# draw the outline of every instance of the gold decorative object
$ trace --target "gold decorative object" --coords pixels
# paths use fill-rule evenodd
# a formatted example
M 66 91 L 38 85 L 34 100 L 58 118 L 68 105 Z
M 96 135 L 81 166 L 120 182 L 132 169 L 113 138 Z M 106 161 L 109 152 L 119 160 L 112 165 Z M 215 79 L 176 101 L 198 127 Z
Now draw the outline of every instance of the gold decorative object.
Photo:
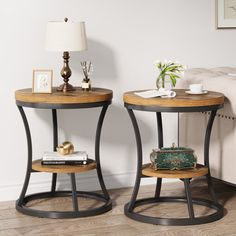
M 74 151 L 74 146 L 71 142 L 67 141 L 66 141 L 64 142 L 63 142 L 60 146 L 56 148 L 58 153 L 62 154 L 60 155 L 65 155 L 72 154 Z

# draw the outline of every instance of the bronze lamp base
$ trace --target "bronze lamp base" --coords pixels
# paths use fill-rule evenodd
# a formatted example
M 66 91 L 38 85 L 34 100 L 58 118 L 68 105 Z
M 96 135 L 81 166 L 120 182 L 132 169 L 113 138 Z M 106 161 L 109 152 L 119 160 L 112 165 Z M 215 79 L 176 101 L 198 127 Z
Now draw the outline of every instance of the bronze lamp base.
M 57 89 L 57 91 L 64 92 L 75 91 L 76 90 L 72 85 L 68 83 L 63 83 L 65 84 L 61 84 Z
M 69 57 L 69 52 L 63 52 L 64 65 L 61 71 L 61 75 L 64 79 L 64 84 L 60 85 L 58 89 L 57 90 L 57 91 L 66 92 L 73 91 L 75 90 L 71 84 L 69 84 L 69 77 L 70 77 L 72 73 L 70 68 L 69 67 L 69 61 L 70 55 Z

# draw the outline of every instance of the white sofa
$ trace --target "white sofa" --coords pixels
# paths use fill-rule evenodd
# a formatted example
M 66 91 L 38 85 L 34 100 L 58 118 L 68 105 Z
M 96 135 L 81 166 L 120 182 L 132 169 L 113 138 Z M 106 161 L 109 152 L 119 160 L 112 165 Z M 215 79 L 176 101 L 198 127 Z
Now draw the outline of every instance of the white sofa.
M 225 105 L 223 109 L 218 110 L 217 117 L 216 116 L 212 131 L 210 147 L 210 161 L 212 174 L 213 176 L 229 183 L 236 184 L 236 109 L 236 68 L 226 67 L 221 67 L 212 69 L 198 68 L 187 70 L 184 77 L 178 81 L 176 88 L 183 88 L 188 89 L 190 83 L 202 83 L 205 90 L 217 91 L 223 93 L 225 96 Z M 197 155 L 200 163 L 203 162 L 203 148 L 205 131 L 209 114 L 199 113 L 181 113 L 180 118 L 180 145 L 185 146 L 192 147 Z

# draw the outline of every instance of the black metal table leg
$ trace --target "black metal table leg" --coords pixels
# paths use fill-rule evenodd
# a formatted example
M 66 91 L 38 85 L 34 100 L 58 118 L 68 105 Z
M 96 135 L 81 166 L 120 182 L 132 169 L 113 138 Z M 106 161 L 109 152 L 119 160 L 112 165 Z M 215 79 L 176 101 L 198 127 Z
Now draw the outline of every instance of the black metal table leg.
M 162 182 L 162 178 L 157 178 L 156 187 L 155 192 L 155 196 L 154 194 L 155 198 L 159 198 L 160 196 Z
M 206 176 L 208 185 L 208 189 L 214 202 L 217 203 L 218 203 L 218 201 L 213 187 L 211 175 L 210 170 L 209 154 L 210 140 L 211 133 L 213 124 L 216 114 L 217 110 L 212 110 L 208 122 L 206 131 L 205 135 L 204 148 L 204 163 L 208 168 L 208 173 Z
M 180 114 L 178 111 L 177 116 L 177 145 L 179 148 L 180 144 Z
M 109 194 L 106 188 L 102 174 L 100 162 L 100 143 L 101 131 L 104 119 L 108 106 L 109 105 L 104 105 L 101 111 L 97 125 L 95 140 L 95 157 L 97 168 L 96 167 L 99 182 L 102 190 L 105 197 L 109 203 L 109 204 L 112 209 L 112 203 L 111 203 Z
M 24 199 L 28 186 L 31 174 L 32 168 L 32 143 L 30 130 L 29 126 L 24 110 L 22 106 L 17 106 L 20 112 L 21 116 L 23 120 L 24 125 L 27 139 L 28 157 L 27 162 L 27 166 L 25 178 L 23 187 L 19 198 L 16 203 L 16 207 L 17 209 L 21 208 L 21 207 L 23 203 Z
M 158 139 L 158 146 L 159 148 L 163 147 L 163 129 L 162 120 L 162 116 L 160 112 L 156 112 L 157 123 Z M 162 179 L 161 178 L 157 178 L 155 193 L 155 198 L 159 198 L 160 196 L 162 181 Z
M 189 187 L 190 182 L 189 179 L 183 179 L 184 183 L 186 196 L 188 209 L 189 215 L 189 216 L 192 220 L 194 217 L 194 213 L 192 199 L 191 195 L 190 186 Z
M 158 146 L 159 148 L 163 147 L 163 132 L 162 117 L 161 112 L 156 112 L 157 123 L 158 139 Z
M 71 179 L 72 195 L 72 199 L 73 207 L 74 211 L 78 211 L 79 210 L 78 205 L 77 194 L 76 189 L 76 185 L 75 174 L 73 173 L 70 174 Z
M 52 109 L 52 113 L 53 129 L 53 151 L 56 151 L 56 147 L 58 146 L 58 128 L 57 117 L 57 113 L 56 109 Z M 57 173 L 53 173 L 52 175 L 51 192 L 54 193 L 55 193 L 57 177 Z
M 137 166 L 136 179 L 135 184 L 130 202 L 125 206 L 125 213 L 126 213 L 133 210 L 138 193 L 139 190 L 142 173 L 142 145 L 140 133 L 137 121 L 133 112 L 133 110 L 127 109 L 127 110 L 132 122 L 135 134 L 137 149 Z
M 54 193 L 55 193 L 56 189 L 57 175 L 57 173 L 53 173 L 52 175 L 51 188 L 51 192 Z

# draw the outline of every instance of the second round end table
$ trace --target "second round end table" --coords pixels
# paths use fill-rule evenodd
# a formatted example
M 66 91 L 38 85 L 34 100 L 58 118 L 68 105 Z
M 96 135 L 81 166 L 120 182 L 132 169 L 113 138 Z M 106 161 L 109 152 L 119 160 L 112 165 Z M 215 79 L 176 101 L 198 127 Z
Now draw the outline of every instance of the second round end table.
M 223 217 L 223 206 L 218 203 L 214 190 L 210 170 L 209 153 L 209 149 L 211 132 L 215 116 L 218 109 L 223 107 L 224 101 L 224 95 L 220 93 L 210 91 L 206 94 L 202 95 L 187 95 L 183 89 L 177 89 L 175 98 L 150 98 L 146 99 L 134 94 L 139 91 L 133 91 L 124 93 L 123 100 L 132 122 L 136 138 L 137 152 L 137 168 L 135 185 L 133 191 L 130 202 L 126 204 L 124 209 L 126 216 L 135 220 L 147 223 L 166 225 L 190 225 L 207 223 L 215 221 Z M 158 144 L 159 148 L 163 147 L 163 143 L 162 112 L 204 112 L 209 111 L 210 115 L 205 135 L 204 148 L 204 165 L 198 164 L 195 169 L 183 170 L 154 170 L 150 168 L 150 164 L 143 164 L 143 158 L 141 137 L 137 121 L 134 114 L 133 110 L 153 112 L 156 114 L 158 131 Z M 182 202 L 187 203 L 189 217 L 181 218 L 163 218 L 156 216 L 151 216 L 135 211 L 137 207 L 149 204 L 159 204 L 164 202 L 170 203 L 177 202 Z M 182 180 L 184 183 L 186 196 L 182 197 L 173 196 L 167 197 L 160 197 L 162 181 L 163 178 L 175 178 Z M 190 188 L 191 178 L 205 176 L 207 180 L 208 187 L 212 200 L 192 198 Z M 155 192 L 153 197 L 141 199 L 137 199 L 140 183 L 142 177 L 156 177 L 157 179 Z M 195 215 L 193 206 L 194 204 L 204 206 L 214 210 L 214 212 L 207 215 L 199 216 Z

